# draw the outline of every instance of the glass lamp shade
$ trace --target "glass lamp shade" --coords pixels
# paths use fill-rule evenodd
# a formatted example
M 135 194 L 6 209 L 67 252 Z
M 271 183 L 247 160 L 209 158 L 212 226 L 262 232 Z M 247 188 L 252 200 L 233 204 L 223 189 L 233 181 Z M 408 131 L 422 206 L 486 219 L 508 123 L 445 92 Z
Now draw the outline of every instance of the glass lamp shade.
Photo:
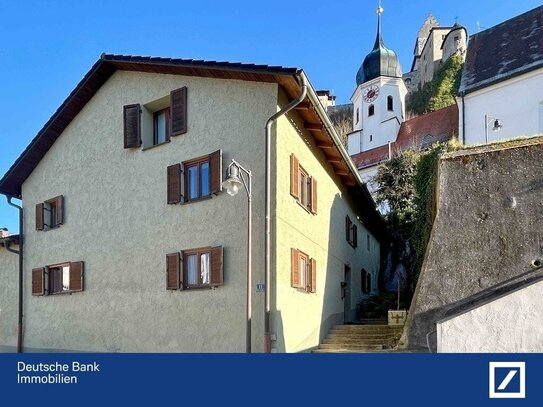
M 231 196 L 235 196 L 239 191 L 243 184 L 239 178 L 239 169 L 233 165 L 229 167 L 227 174 L 227 178 L 222 184 L 224 188 L 226 188 L 227 193 Z
M 497 118 L 494 122 L 493 131 L 499 131 L 502 127 L 501 121 L 498 119 Z

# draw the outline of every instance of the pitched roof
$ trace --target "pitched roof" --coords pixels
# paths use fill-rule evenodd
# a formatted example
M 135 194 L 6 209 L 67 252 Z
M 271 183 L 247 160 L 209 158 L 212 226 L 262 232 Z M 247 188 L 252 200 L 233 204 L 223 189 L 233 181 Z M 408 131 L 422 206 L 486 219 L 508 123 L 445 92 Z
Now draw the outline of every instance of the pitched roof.
M 137 71 L 230 79 L 235 79 L 252 81 L 275 82 L 281 85 L 292 98 L 297 92 L 298 85 L 293 75 L 301 71 L 296 68 L 286 68 L 279 66 L 275 66 L 183 59 L 165 58 L 103 54 L 83 78 L 62 104 L 38 133 L 0 181 L 0 193 L 20 197 L 21 193 L 21 186 L 63 131 L 98 90 L 117 70 Z
M 299 95 L 301 87 L 297 75 L 305 75 L 301 69 L 276 66 L 184 59 L 102 54 L 100 58 L 92 67 L 17 159 L 0 181 L 0 194 L 21 198 L 22 185 L 64 130 L 90 100 L 104 83 L 118 70 L 170 74 L 260 82 L 277 83 L 291 100 Z M 375 204 L 365 185 L 360 178 L 328 117 L 322 108 L 317 96 L 310 85 L 308 91 L 308 98 L 300 104 L 299 114 L 329 163 L 353 196 L 362 213 L 364 223 L 379 240 L 385 240 L 387 234 L 383 219 L 375 208 Z
M 423 115 L 413 118 L 402 123 L 396 141 L 391 143 L 391 149 L 393 154 L 410 149 L 424 149 L 429 147 L 436 142 L 444 142 L 449 140 L 458 132 L 458 109 L 456 105 L 452 105 L 445 108 Z M 389 148 L 387 144 L 379 147 L 356 154 L 351 157 L 357 168 L 362 169 L 373 166 L 385 161 L 389 158 Z
M 543 67 L 543 5 L 504 22 L 491 28 L 472 35 L 470 39 L 461 81 L 460 92 L 467 93 L 533 70 Z

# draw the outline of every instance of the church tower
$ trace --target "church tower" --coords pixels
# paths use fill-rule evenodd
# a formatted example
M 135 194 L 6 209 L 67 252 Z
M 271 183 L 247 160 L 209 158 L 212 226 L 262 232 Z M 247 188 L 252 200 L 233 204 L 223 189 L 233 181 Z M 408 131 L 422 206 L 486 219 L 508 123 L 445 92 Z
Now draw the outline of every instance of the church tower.
M 402 70 L 396 53 L 385 46 L 381 33 L 381 17 L 383 10 L 380 4 L 377 10 L 377 34 L 373 49 L 365 58 L 356 76 L 357 87 L 351 99 L 353 106 L 353 133 L 349 134 L 348 143 L 349 154 L 352 155 L 388 144 L 395 141 L 401 124 L 404 120 L 405 114 L 405 97 L 407 93 L 407 89 L 402 78 Z

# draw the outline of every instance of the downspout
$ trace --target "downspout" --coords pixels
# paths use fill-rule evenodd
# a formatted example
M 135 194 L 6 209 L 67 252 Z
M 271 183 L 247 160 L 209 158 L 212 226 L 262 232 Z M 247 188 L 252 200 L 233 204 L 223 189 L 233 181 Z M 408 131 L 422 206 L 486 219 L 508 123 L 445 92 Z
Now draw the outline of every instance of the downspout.
M 23 250 L 24 244 L 23 221 L 23 208 L 16 204 L 12 203 L 13 196 L 7 196 L 7 203 L 11 206 L 16 207 L 19 211 L 19 249 L 18 253 L 19 257 L 19 294 L 18 315 L 17 338 L 17 353 L 23 353 Z
M 296 78 L 301 87 L 300 94 L 283 108 L 271 116 L 266 123 L 265 130 L 266 145 L 265 150 L 266 157 L 265 158 L 265 313 L 264 318 L 265 326 L 264 349 L 267 353 L 271 352 L 271 329 L 270 324 L 271 302 L 271 267 L 270 263 L 271 247 L 270 229 L 271 193 L 271 128 L 273 123 L 281 116 L 286 114 L 306 98 L 308 83 L 302 71 L 296 73 Z
M 462 145 L 465 145 L 465 103 L 464 98 L 465 94 L 464 92 L 460 93 L 460 94 L 462 102 Z

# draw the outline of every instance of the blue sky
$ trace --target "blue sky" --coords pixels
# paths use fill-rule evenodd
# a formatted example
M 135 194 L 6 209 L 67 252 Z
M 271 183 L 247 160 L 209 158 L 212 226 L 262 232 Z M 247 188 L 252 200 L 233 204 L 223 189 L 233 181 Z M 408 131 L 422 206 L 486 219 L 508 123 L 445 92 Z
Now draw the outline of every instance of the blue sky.
M 160 2 L 115 0 L 72 1 L 0 0 L 0 175 L 4 174 L 36 134 L 103 52 L 245 62 L 299 67 L 305 69 L 315 89 L 330 89 L 336 94 L 338 103 L 347 103 L 354 89 L 356 72 L 364 57 L 371 50 L 375 37 L 377 0 L 310 1 L 306 0 L 248 1 L 237 0 L 223 1 L 200 0 L 196 2 L 165 0 Z M 454 24 L 456 17 L 473 35 L 480 28 L 487 28 L 540 5 L 540 1 L 450 0 L 383 0 L 383 35 L 386 45 L 397 52 L 405 72 L 410 68 L 416 34 L 428 14 L 434 15 L 443 27 Z M 0 196 L 0 227 L 8 227 L 11 232 L 17 232 L 17 211 L 6 204 L 4 197 Z

